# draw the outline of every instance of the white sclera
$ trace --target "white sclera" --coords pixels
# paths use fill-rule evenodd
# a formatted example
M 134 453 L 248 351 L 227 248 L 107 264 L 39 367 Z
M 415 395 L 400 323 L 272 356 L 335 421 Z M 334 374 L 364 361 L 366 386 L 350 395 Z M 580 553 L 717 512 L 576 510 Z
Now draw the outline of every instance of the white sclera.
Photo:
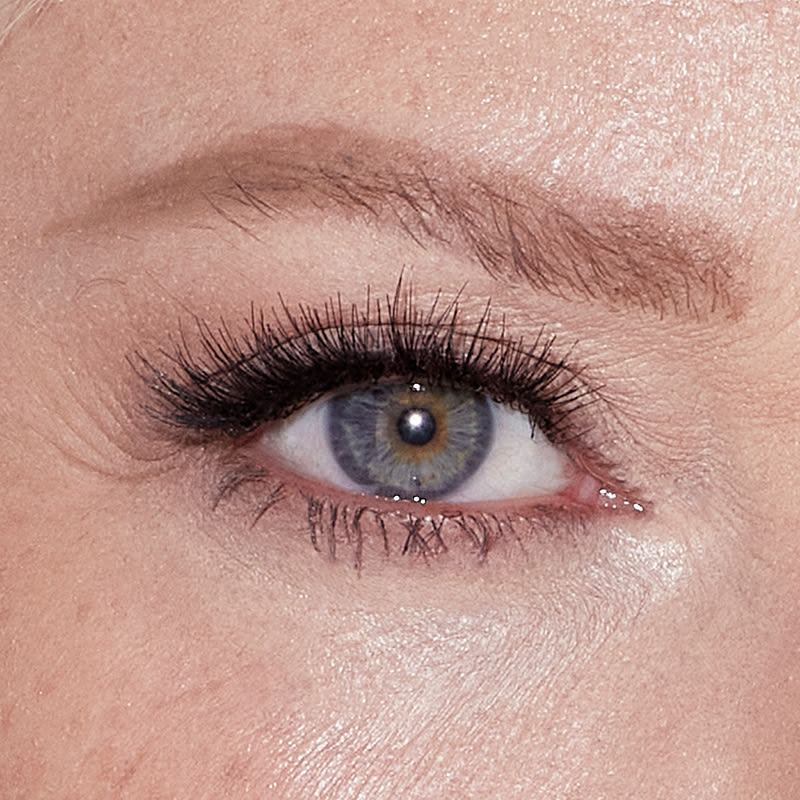
M 565 489 L 569 483 L 567 472 L 569 460 L 565 454 L 554 445 L 538 427 L 532 428 L 527 415 L 492 401 L 491 406 L 494 417 L 495 428 L 493 440 L 485 459 L 478 469 L 459 487 L 447 497 L 448 501 L 467 502 L 546 497 Z
M 436 499 L 441 502 L 475 503 L 511 499 L 532 499 L 550 496 L 566 488 L 569 482 L 567 475 L 569 460 L 536 426 L 532 432 L 527 415 L 491 401 L 490 405 L 494 419 L 494 436 L 484 460 L 474 473 L 450 494 Z M 369 488 L 354 483 L 338 464 L 328 443 L 327 428 L 328 403 L 323 397 L 261 436 L 259 446 L 267 458 L 275 458 L 299 475 L 355 493 L 369 492 Z

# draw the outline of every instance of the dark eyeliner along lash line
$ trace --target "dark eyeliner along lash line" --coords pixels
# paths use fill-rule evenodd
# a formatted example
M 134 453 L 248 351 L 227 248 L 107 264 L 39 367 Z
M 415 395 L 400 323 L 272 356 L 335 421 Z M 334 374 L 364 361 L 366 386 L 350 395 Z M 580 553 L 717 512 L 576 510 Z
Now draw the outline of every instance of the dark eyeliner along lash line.
M 491 335 L 492 322 L 489 306 L 472 326 L 462 325 L 458 298 L 445 303 L 438 294 L 427 313 L 416 308 L 410 291 L 399 284 L 396 293 L 382 301 L 367 300 L 363 312 L 355 305 L 345 308 L 340 298 L 327 301 L 321 310 L 302 304 L 294 312 L 284 303 L 272 323 L 252 307 L 246 334 L 236 337 L 224 323 L 216 330 L 197 320 L 200 337 L 199 355 L 194 354 L 183 338 L 174 353 L 162 352 L 170 367 L 166 371 L 140 355 L 138 369 L 156 398 L 147 405 L 148 414 L 186 438 L 204 441 L 222 437 L 234 438 L 253 432 L 264 424 L 286 418 L 308 403 L 342 386 L 399 378 L 473 390 L 522 411 L 546 433 L 559 442 L 574 435 L 569 423 L 571 415 L 595 394 L 563 360 L 553 358 L 554 336 L 546 337 L 542 330 L 531 345 L 507 338 L 503 320 L 498 335 Z

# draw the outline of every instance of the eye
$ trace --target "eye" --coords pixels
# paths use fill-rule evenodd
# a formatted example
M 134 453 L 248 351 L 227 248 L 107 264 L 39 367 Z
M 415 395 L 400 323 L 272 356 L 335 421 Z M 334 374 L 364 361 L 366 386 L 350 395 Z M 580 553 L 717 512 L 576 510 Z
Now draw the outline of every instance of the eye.
M 429 500 L 460 503 L 487 502 L 514 498 L 535 499 L 551 497 L 569 489 L 575 478 L 570 459 L 522 412 L 490 399 L 483 393 L 457 387 L 439 386 L 419 381 L 386 380 L 379 383 L 333 392 L 315 401 L 286 420 L 269 427 L 258 437 L 256 448 L 259 458 L 276 459 L 294 473 L 347 491 L 425 503 Z
M 160 430 L 187 446 L 212 444 L 221 469 L 214 505 L 248 487 L 242 496 L 253 503 L 256 522 L 277 505 L 300 497 L 308 503 L 307 521 L 315 548 L 323 536 L 336 543 L 336 525 L 343 529 L 342 538 L 360 549 L 360 526 L 369 513 L 385 514 L 387 502 L 429 504 L 424 515 L 407 513 L 415 541 L 427 525 L 438 540 L 441 524 L 468 525 L 470 519 L 498 519 L 507 513 L 536 524 L 567 524 L 605 511 L 641 513 L 644 509 L 602 454 L 602 440 L 594 432 L 594 418 L 607 419 L 600 383 L 571 362 L 571 348 L 557 356 L 555 335 L 540 332 L 526 340 L 508 336 L 504 320 L 494 322 L 488 309 L 474 322 L 462 319 L 457 302 L 440 302 L 438 294 L 427 309 L 418 307 L 401 285 L 381 303 L 368 297 L 363 311 L 331 300 L 320 309 L 302 306 L 294 313 L 285 305 L 268 317 L 253 310 L 244 332 L 236 336 L 226 324 L 215 331 L 198 320 L 199 345 L 180 344 L 162 367 L 140 356 L 140 372 L 151 394 L 144 406 Z M 375 524 L 382 539 L 386 520 L 378 516 Z M 325 534 L 322 507 L 331 510 Z M 350 503 L 357 498 L 372 497 L 375 502 Z

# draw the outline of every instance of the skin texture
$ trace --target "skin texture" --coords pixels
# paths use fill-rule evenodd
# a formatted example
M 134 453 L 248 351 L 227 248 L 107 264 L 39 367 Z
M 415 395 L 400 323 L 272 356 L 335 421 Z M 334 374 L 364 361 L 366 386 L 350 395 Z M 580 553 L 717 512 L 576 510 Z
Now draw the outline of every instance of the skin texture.
M 0 49 L 0 377 L 0 795 L 5 798 L 185 797 L 368 798 L 792 798 L 800 795 L 800 566 L 798 290 L 800 147 L 799 12 L 776 3 L 523 2 L 173 3 L 68 0 L 19 25 Z M 358 558 L 347 544 L 317 552 L 309 541 L 306 504 L 295 490 L 253 524 L 267 488 L 256 482 L 215 504 L 231 441 L 199 447 L 155 431 L 141 408 L 148 398 L 130 363 L 136 351 L 156 360 L 184 332 L 193 347 L 192 316 L 239 330 L 251 307 L 323 303 L 340 292 L 346 304 L 394 292 L 401 270 L 424 309 L 439 290 L 451 299 L 461 288 L 465 320 L 478 320 L 487 301 L 529 342 L 544 325 L 602 389 L 602 400 L 585 410 L 583 447 L 598 476 L 647 508 L 639 515 L 582 509 L 577 527 L 556 506 L 547 525 L 519 525 L 483 558 L 449 526 L 448 553 L 428 558 L 401 553 L 403 537 L 394 527 L 387 557 L 373 523 Z M 211 164 L 269 163 L 277 151 L 351 165 L 367 151 L 384 173 L 403 156 L 449 187 L 470 175 L 569 212 L 583 230 L 640 231 L 696 256 L 726 289 L 688 307 L 672 285 L 661 310 L 616 272 L 619 293 L 546 291 L 523 280 L 495 280 L 458 239 L 411 237 L 384 204 L 374 214 L 347 202 L 269 195 L 278 212 L 210 202 L 196 176 Z M 655 285 L 664 277 L 654 257 L 632 248 Z

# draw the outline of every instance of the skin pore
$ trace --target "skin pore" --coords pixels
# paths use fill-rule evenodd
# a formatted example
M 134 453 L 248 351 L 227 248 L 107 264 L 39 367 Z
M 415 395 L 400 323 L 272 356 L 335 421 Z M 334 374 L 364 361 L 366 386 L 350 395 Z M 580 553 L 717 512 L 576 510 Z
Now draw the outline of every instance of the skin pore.
M 776 2 L 519 2 L 310 3 L 68 0 L 20 22 L 0 47 L 0 309 L 0 676 L 0 793 L 3 797 L 548 798 L 792 798 L 800 794 L 800 564 L 798 290 L 799 74 L 800 12 Z M 588 500 L 413 505 L 359 495 L 272 464 L 259 426 L 242 436 L 160 424 L 144 364 L 178 381 L 177 353 L 204 364 L 203 330 L 245 342 L 253 315 L 271 325 L 341 305 L 345 330 L 356 317 L 381 330 L 400 283 L 413 316 L 457 301 L 461 341 L 476 331 L 529 360 L 544 341 L 587 394 L 569 413 L 569 435 L 551 439 L 601 489 Z M 328 390 L 298 382 L 295 412 Z M 609 491 L 630 507 L 610 509 Z

